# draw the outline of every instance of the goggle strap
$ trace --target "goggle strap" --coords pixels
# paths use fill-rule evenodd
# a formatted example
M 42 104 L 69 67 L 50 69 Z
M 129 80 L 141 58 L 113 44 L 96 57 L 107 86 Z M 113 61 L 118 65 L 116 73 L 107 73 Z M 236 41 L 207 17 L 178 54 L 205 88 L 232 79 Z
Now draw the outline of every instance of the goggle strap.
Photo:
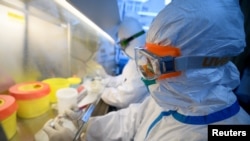
M 175 69 L 176 71 L 180 71 L 189 69 L 204 68 L 214 68 L 219 67 L 224 65 L 230 61 L 231 57 L 223 57 L 205 56 L 182 56 L 184 57 L 179 57 L 175 58 Z
M 120 44 L 123 46 L 127 46 L 129 43 L 130 42 L 136 38 L 144 34 L 145 32 L 146 31 L 142 30 L 141 31 L 136 33 L 129 37 L 125 39 L 123 39 L 117 43 Z M 125 49 L 124 47 L 123 49 Z

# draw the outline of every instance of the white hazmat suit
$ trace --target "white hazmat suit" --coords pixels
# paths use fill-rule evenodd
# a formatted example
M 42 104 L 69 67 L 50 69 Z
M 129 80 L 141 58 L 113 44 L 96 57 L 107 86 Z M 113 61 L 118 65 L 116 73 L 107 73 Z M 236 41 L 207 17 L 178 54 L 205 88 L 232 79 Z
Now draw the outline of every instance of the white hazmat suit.
M 180 76 L 161 80 L 157 80 L 157 83 L 149 86 L 151 96 L 147 97 L 141 104 L 131 104 L 128 108 L 120 110 L 116 112 L 112 112 L 104 116 L 90 118 L 86 134 L 86 141 L 131 141 L 129 140 L 140 141 L 144 140 L 151 141 L 178 141 L 182 140 L 195 141 L 207 141 L 207 124 L 250 124 L 250 117 L 238 104 L 235 95 L 232 91 L 239 83 L 239 72 L 233 63 L 229 62 L 225 65 L 217 68 L 193 69 L 183 71 Z M 245 38 L 243 26 L 243 17 L 237 0 L 173 0 L 170 4 L 165 7 L 157 16 L 152 23 L 147 33 L 146 42 L 157 44 L 164 46 L 170 44 L 181 49 L 182 56 L 195 55 L 234 56 L 243 51 L 245 44 Z
M 104 90 L 101 97 L 104 102 L 115 107 L 119 109 L 128 107 L 130 103 L 139 103 L 143 101 L 149 94 L 147 88 L 141 79 L 141 77 L 136 68 L 136 66 L 134 58 L 134 47 L 144 45 L 145 41 L 145 34 L 144 34 L 132 40 L 127 47 L 125 51 L 125 52 L 130 58 L 126 65 L 125 66 L 121 74 L 117 76 L 108 76 L 103 82 L 107 84 L 107 86 Z M 126 17 L 121 23 L 119 26 L 118 35 L 119 39 L 125 39 L 143 30 L 142 27 L 139 22 L 135 19 L 130 17 Z

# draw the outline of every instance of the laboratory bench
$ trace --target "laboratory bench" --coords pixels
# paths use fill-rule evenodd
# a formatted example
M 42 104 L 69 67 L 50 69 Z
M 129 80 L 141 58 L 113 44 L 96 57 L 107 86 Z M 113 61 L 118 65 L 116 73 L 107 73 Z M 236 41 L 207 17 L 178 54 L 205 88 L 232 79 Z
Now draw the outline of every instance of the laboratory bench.
M 51 108 L 45 113 L 40 116 L 34 118 L 26 119 L 21 118 L 17 117 L 17 130 L 16 134 L 8 141 L 35 141 L 35 135 L 44 125 L 48 120 L 53 118 L 57 116 L 57 111 Z M 92 114 L 92 118 L 94 116 L 104 115 L 104 114 L 108 113 L 109 107 L 109 105 L 108 105 L 101 100 L 100 100 L 97 104 Z

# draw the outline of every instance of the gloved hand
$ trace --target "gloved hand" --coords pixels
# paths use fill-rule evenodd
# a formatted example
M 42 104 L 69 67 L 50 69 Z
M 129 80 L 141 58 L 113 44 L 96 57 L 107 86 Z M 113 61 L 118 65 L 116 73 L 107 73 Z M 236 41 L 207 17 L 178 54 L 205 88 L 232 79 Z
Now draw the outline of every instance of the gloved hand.
M 73 140 L 75 135 L 71 130 L 67 128 L 62 126 L 62 123 L 60 123 L 60 120 L 56 120 L 52 119 L 48 121 L 47 121 L 44 126 L 42 130 L 48 135 L 50 141 L 71 141 Z
M 81 118 L 83 115 L 83 111 L 80 109 L 79 109 L 77 105 L 72 105 L 70 108 L 70 109 L 65 110 L 64 116 L 73 122 L 73 123 L 77 129 L 78 129 L 82 122 Z

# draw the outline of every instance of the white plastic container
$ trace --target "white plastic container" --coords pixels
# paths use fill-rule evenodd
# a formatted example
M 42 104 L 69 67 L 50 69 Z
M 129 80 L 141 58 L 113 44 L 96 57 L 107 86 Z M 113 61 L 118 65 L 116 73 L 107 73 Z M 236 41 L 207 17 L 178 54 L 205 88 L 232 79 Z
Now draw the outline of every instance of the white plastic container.
M 56 92 L 57 102 L 58 114 L 62 114 L 64 113 L 66 109 L 68 109 L 73 105 L 77 105 L 77 101 L 78 91 L 74 88 L 62 88 L 56 91 L 58 92 Z

